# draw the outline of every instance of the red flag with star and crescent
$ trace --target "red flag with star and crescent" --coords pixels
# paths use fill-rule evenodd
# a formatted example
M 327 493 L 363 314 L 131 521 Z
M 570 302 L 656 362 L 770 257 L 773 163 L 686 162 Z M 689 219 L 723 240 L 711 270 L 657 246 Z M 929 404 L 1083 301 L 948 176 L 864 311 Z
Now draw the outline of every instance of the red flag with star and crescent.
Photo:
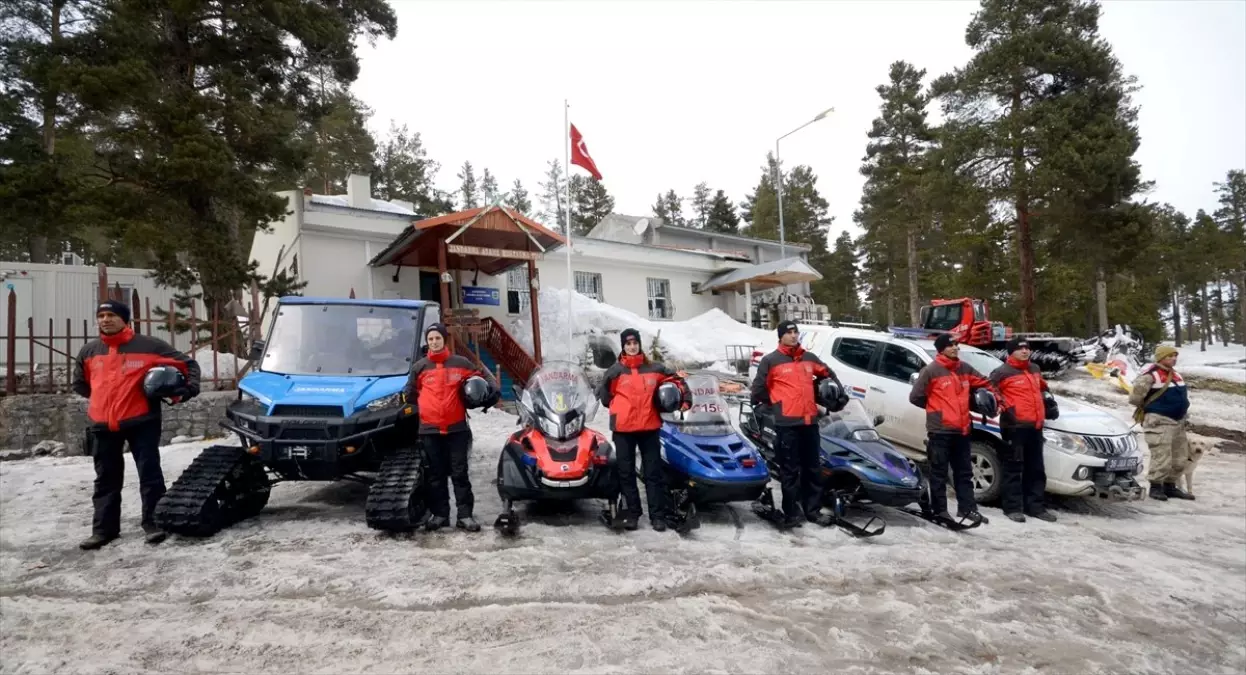
M 571 145 L 571 163 L 579 166 L 587 170 L 596 179 L 600 181 L 602 177 L 589 153 L 580 133 L 573 124 L 570 125 Z

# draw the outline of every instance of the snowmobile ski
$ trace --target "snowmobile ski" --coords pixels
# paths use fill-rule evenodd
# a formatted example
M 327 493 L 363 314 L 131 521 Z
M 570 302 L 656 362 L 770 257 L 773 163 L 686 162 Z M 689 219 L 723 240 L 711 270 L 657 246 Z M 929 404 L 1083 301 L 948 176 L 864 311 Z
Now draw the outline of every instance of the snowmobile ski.
M 758 499 L 752 503 L 751 508 L 754 514 L 764 521 L 768 522 L 782 531 L 789 531 L 801 526 L 801 521 L 790 522 L 782 511 L 775 507 L 771 488 L 766 488 Z
M 671 527 L 680 535 L 685 535 L 701 526 L 695 503 L 687 490 L 674 491 L 675 503 L 674 513 L 668 520 Z
M 818 518 L 812 522 L 824 526 L 837 526 L 856 538 L 868 538 L 883 534 L 886 529 L 886 522 L 881 516 L 873 515 L 863 524 L 859 525 L 847 519 L 845 513 L 848 502 L 842 494 L 836 491 L 833 495 L 833 512 L 829 514 L 820 514 Z M 877 527 L 871 528 L 876 522 L 880 523 Z
M 977 528 L 983 523 L 979 520 L 971 519 L 967 517 L 963 517 L 959 520 L 937 516 L 936 514 L 924 512 L 918 509 L 905 507 L 898 509 L 904 512 L 940 526 L 952 531 L 963 531 Z
M 504 504 L 504 511 L 495 519 L 494 527 L 500 531 L 504 536 L 514 536 L 519 533 L 520 524 L 517 512 L 513 509 L 513 504 L 511 500 L 506 500 Z

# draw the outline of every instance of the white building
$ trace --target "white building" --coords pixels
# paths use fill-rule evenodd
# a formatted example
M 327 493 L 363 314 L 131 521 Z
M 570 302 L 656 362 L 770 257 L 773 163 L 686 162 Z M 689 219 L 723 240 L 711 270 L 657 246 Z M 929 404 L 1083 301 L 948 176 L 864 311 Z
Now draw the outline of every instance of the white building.
M 808 294 L 807 280 L 821 277 L 807 265 L 808 245 L 787 244 L 788 259 L 780 262 L 778 242 L 670 226 L 653 217 L 649 219 L 611 214 L 586 236 L 572 240 L 571 268 L 577 292 L 655 320 L 683 320 L 717 307 L 743 322 L 746 296 L 794 279 L 789 291 L 803 295 Z M 255 236 L 250 255 L 265 276 L 284 270 L 308 284 L 302 292 L 310 296 L 346 296 L 352 292 L 360 298 L 407 298 L 441 301 L 437 266 L 421 263 L 415 270 L 403 263 L 403 244 L 417 234 L 411 223 L 419 220 L 410 203 L 372 199 L 368 176 L 350 176 L 346 196 L 315 195 L 308 190 L 282 192 L 289 202 L 288 217 Z M 473 269 L 451 271 L 457 292 L 450 296 L 452 306 L 478 309 L 481 316 L 501 320 L 528 315 L 528 273 L 522 264 L 496 276 Z M 544 288 L 567 288 L 566 248 L 557 243 L 534 261 Z

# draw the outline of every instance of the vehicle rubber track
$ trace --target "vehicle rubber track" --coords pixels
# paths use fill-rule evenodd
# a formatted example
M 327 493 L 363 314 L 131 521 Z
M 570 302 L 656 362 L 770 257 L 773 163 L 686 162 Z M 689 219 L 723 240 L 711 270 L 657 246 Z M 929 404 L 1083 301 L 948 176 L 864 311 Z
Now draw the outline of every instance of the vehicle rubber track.
M 271 490 L 271 483 L 262 464 L 248 455 L 241 447 L 217 445 L 206 448 L 177 479 L 156 506 L 154 517 L 156 524 L 167 532 L 185 536 L 200 537 L 212 536 L 224 528 L 258 514 L 267 503 Z
M 373 529 L 391 532 L 410 532 L 421 526 L 426 512 L 423 454 L 418 447 L 408 447 L 396 450 L 382 461 L 379 472 L 369 491 L 365 507 L 367 525 Z

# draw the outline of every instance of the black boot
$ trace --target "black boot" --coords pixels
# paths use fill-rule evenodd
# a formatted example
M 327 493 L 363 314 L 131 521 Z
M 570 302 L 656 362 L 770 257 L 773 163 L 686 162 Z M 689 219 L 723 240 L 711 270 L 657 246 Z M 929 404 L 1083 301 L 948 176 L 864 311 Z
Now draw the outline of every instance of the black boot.
M 659 532 L 665 532 L 668 528 L 667 519 L 659 517 L 660 518 L 651 518 L 651 525 L 653 530 Z
M 80 542 L 79 547 L 84 550 L 93 550 L 98 549 L 112 541 L 118 538 L 118 535 L 108 535 L 92 534 L 90 537 Z
M 1047 522 L 1056 522 L 1057 519 L 1055 515 L 1044 509 L 1044 510 L 1029 513 L 1030 516 Z
M 482 529 L 477 521 L 471 515 L 463 518 L 458 518 L 456 522 L 456 528 L 460 529 L 464 529 L 470 532 L 478 532 Z
M 167 538 L 168 534 L 157 526 L 150 523 L 141 525 L 145 535 L 145 539 L 146 543 L 154 545 L 162 542 Z
M 1019 512 L 1006 512 L 1005 515 L 1011 520 L 1015 522 L 1022 523 L 1026 522 L 1026 518 L 1024 514 Z
M 1182 490 L 1174 483 L 1165 483 L 1163 486 L 1164 494 L 1171 498 L 1190 500 L 1195 500 L 1194 496 L 1187 493 Z
M 621 525 L 623 529 L 633 531 L 638 529 L 638 521 L 639 517 L 637 515 L 629 514 L 623 514 L 621 521 Z
M 971 522 L 979 522 L 984 525 L 989 523 L 989 519 L 977 511 L 971 511 L 962 513 L 958 512 L 958 520 L 967 520 Z
M 449 524 L 448 517 L 440 516 L 430 515 L 424 525 L 426 531 L 436 531 Z
M 1149 490 L 1149 498 L 1161 501 L 1166 501 L 1168 497 L 1165 493 L 1162 485 L 1158 483 L 1151 483 Z

